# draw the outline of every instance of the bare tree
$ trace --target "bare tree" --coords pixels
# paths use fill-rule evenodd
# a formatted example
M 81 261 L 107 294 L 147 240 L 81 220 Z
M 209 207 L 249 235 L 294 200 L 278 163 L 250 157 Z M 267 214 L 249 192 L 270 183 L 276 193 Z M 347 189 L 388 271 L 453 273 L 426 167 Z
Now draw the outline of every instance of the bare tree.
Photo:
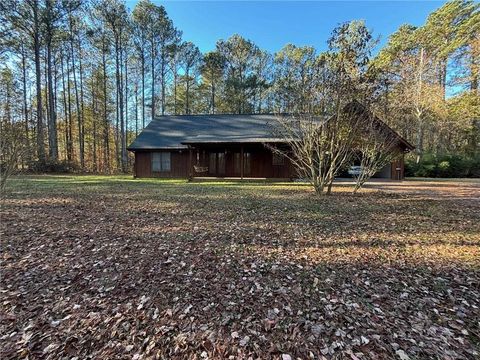
M 355 193 L 372 177 L 379 171 L 400 155 L 402 154 L 402 149 L 400 145 L 400 140 L 396 133 L 387 126 L 370 112 L 364 111 L 361 116 L 360 129 L 358 139 L 353 150 L 355 155 L 359 161 L 360 165 L 360 172 L 355 177 L 356 183 L 353 192 Z
M 335 115 L 325 118 L 312 115 L 305 115 L 294 117 L 279 117 L 276 125 L 273 130 L 277 137 L 288 146 L 282 147 L 269 146 L 274 152 L 286 157 L 297 169 L 299 177 L 305 179 L 313 186 L 317 194 L 331 194 L 333 180 L 352 157 L 352 149 L 358 135 L 358 128 L 359 117 L 350 109 L 345 107 Z
M 0 131 L 2 135 L 0 138 L 0 191 L 4 191 L 8 179 L 17 172 L 20 163 L 20 159 L 25 156 L 28 149 L 26 145 L 25 136 L 21 122 L 16 122 L 0 121 Z

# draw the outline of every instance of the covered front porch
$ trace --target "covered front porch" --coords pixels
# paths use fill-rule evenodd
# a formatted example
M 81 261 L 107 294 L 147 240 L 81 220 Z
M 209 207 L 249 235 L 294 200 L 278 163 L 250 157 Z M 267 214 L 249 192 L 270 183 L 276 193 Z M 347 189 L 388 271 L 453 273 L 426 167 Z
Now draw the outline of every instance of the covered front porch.
M 188 163 L 189 175 L 189 179 L 210 177 L 223 178 L 237 178 L 241 179 L 252 178 L 269 178 L 288 179 L 293 177 L 294 171 L 288 159 L 273 153 L 270 149 L 263 144 L 259 143 L 188 143 L 189 158 Z

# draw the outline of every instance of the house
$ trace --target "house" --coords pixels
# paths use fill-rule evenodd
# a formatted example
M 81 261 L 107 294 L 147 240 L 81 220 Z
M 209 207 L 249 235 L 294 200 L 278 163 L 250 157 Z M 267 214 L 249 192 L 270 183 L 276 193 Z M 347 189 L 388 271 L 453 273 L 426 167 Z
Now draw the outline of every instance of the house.
M 287 158 L 272 152 L 267 144 L 278 146 L 285 146 L 285 141 L 281 138 L 273 136 L 272 127 L 277 121 L 277 115 L 232 115 L 217 114 L 213 115 L 170 115 L 157 117 L 145 128 L 127 149 L 135 153 L 134 176 L 139 178 L 146 177 L 179 178 L 208 177 L 268 178 L 281 179 L 295 178 L 296 172 L 294 167 Z M 380 172 L 378 176 L 399 180 L 403 179 L 404 175 L 403 155 L 389 166 Z M 401 154 L 412 150 L 413 146 L 382 122 L 381 123 L 398 137 Z

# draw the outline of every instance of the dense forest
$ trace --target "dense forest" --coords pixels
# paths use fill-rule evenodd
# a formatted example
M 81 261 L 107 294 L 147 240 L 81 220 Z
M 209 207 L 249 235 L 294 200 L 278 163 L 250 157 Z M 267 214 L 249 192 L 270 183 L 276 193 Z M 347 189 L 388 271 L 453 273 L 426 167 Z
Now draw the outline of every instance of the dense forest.
M 329 113 L 330 105 L 336 99 L 332 95 L 332 84 L 338 84 L 340 74 L 349 80 L 349 90 L 357 99 L 366 103 L 382 118 L 416 146 L 410 168 L 411 174 L 423 176 L 445 175 L 472 176 L 480 155 L 480 22 L 479 4 L 468 0 L 449 1 L 431 14 L 420 28 L 405 24 L 390 36 L 386 45 L 378 50 L 378 38 L 363 21 L 352 21 L 333 28 L 327 51 L 319 52 L 312 47 L 289 44 L 274 54 L 264 51 L 251 41 L 236 34 L 227 39 L 218 40 L 214 51 L 202 53 L 195 44 L 182 40 L 182 33 L 168 16 L 164 7 L 147 0 L 141 0 L 130 10 L 122 0 L 3 0 L 0 5 L 0 120 L 2 135 L 2 157 L 16 157 L 21 168 L 42 171 L 76 171 L 108 173 L 129 171 L 132 160 L 125 148 L 154 117 L 166 114 L 228 113 Z

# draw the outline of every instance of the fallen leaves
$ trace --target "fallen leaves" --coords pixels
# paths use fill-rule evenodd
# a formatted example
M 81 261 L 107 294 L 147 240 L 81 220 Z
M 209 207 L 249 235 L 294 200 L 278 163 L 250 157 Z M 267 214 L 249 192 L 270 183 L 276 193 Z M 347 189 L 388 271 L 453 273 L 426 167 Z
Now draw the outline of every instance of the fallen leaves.
M 400 359 L 401 360 L 410 360 L 410 357 L 405 353 L 406 352 L 400 349 L 395 352 L 396 354 Z
M 0 322 L 1 358 L 165 358 L 273 358 L 282 360 L 340 358 L 362 359 L 397 358 L 401 360 L 423 358 L 478 358 L 479 337 L 480 229 L 478 218 L 480 203 L 460 185 L 440 185 L 444 192 L 450 191 L 451 196 L 437 195 L 435 185 L 424 184 L 414 189 L 407 186 L 392 193 L 366 193 L 354 198 L 341 195 L 319 199 L 301 185 L 215 184 L 167 182 L 111 181 L 94 185 L 72 185 L 67 178 L 51 178 L 48 186 L 26 181 L 2 203 L 0 232 L 2 244 Z M 469 182 L 470 193 L 480 188 Z

